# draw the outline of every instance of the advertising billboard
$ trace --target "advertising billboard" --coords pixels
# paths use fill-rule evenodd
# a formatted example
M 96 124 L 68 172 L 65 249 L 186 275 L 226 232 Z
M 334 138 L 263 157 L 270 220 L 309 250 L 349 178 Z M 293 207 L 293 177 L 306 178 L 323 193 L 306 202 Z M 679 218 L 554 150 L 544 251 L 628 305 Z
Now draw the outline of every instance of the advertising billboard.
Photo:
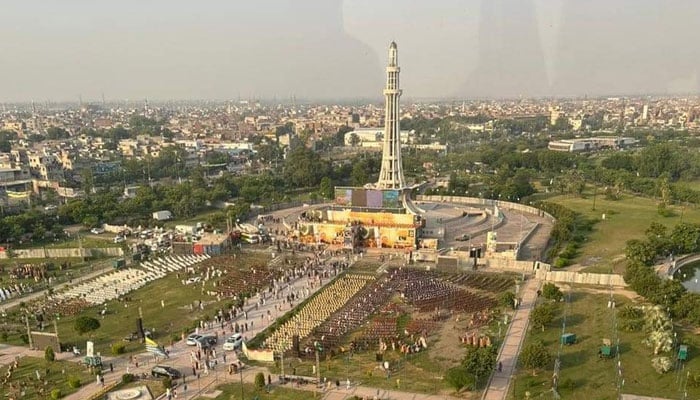
M 328 210 L 327 214 L 328 220 L 337 223 L 341 223 L 345 224 L 350 223 L 358 223 L 370 226 L 414 226 L 415 223 L 413 214 L 400 214 L 385 212 L 365 212 L 346 210 Z
M 399 199 L 399 190 L 386 190 L 382 191 L 383 201 L 383 208 L 399 208 L 401 207 Z
M 366 203 L 367 207 L 372 208 L 383 208 L 383 196 L 382 191 L 376 190 L 367 190 L 366 193 Z
M 335 204 L 345 206 L 350 206 L 352 198 L 352 189 L 348 188 L 343 188 L 335 187 Z
M 400 190 L 383 190 L 346 187 L 336 187 L 334 192 L 335 204 L 341 206 L 362 207 L 378 209 L 397 209 L 402 208 L 401 198 L 401 194 Z

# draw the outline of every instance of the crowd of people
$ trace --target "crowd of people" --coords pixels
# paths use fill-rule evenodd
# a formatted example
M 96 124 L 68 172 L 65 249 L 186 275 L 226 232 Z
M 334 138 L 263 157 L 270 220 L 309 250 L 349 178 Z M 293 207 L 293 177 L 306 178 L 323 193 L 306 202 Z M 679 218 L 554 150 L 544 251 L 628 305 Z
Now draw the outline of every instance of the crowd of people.
M 294 335 L 303 338 L 308 337 L 312 331 L 347 303 L 353 296 L 370 282 L 374 280 L 373 276 L 356 274 L 346 274 L 325 288 L 285 323 L 274 331 L 263 343 L 266 348 L 278 351 L 283 351 L 291 349 Z
M 473 288 L 494 293 L 499 293 L 513 287 L 514 281 L 511 277 L 497 274 L 481 273 L 457 273 L 446 277 L 445 281 L 469 288 Z
M 448 309 L 453 311 L 468 312 L 474 312 L 487 308 L 491 308 L 497 304 L 493 298 L 476 294 L 468 291 L 448 282 L 443 281 L 434 273 L 427 271 L 412 271 L 409 273 L 401 273 L 397 275 L 397 279 L 400 283 L 400 290 L 406 301 L 421 311 L 430 311 L 442 309 Z

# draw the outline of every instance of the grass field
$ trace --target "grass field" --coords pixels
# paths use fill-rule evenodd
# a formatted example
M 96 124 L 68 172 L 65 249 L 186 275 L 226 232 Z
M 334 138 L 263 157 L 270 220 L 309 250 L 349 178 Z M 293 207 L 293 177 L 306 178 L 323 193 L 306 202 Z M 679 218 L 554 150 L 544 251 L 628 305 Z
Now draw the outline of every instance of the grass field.
M 88 373 L 87 369 L 75 363 L 67 361 L 56 361 L 49 363 L 43 359 L 32 357 L 22 357 L 19 362 L 19 366 L 17 370 L 13 372 L 10 382 L 16 385 L 20 382 L 26 394 L 21 399 L 47 399 L 51 397 L 49 395 L 52 389 L 60 389 L 63 396 L 76 392 L 79 388 L 72 388 L 67 384 L 68 377 L 76 377 L 80 379 L 82 385 L 90 384 L 94 384 L 95 380 L 94 376 Z M 11 397 L 16 398 L 20 397 L 18 391 L 6 387 L 0 387 L 0 393 L 4 394 L 5 398 Z M 38 370 L 42 381 L 37 381 L 36 376 Z M 3 379 L 7 369 L 2 367 Z M 43 394 L 39 393 L 43 388 Z M 45 386 L 43 381 L 47 381 Z
M 197 322 L 205 316 L 213 317 L 216 311 L 233 300 L 224 298 L 218 303 L 215 297 L 207 295 L 206 291 L 212 287 L 212 280 L 203 287 L 199 285 L 183 285 L 174 273 L 150 283 L 141 289 L 128 295 L 131 299 L 127 307 L 117 300 L 106 303 L 108 314 L 100 320 L 102 327 L 89 336 L 95 343 L 95 349 L 109 355 L 111 343 L 127 343 L 127 352 L 143 350 L 143 345 L 133 342 L 123 342 L 122 338 L 135 331 L 140 307 L 143 314 L 143 329 L 155 329 L 154 338 L 162 345 L 169 345 L 172 338 L 179 339 L 183 329 L 192 329 Z M 60 319 L 58 326 L 62 341 L 68 343 L 83 343 L 89 337 L 80 337 L 72 327 L 77 316 Z M 258 265 L 269 259 L 262 254 L 246 253 L 244 257 L 238 257 L 239 268 L 246 268 L 253 264 Z M 203 310 L 190 311 L 188 306 L 198 299 L 206 303 Z M 80 314 L 96 317 L 103 307 L 99 306 L 86 309 Z M 161 305 L 161 299 L 165 304 L 165 309 Z
M 396 390 L 398 386 L 403 391 L 426 393 L 454 392 L 443 380 L 443 375 L 448 368 L 430 357 L 428 352 L 411 354 L 404 358 L 400 353 L 388 351 L 384 355 L 384 360 L 389 362 L 392 373 L 388 375 L 378 367 L 380 363 L 376 361 L 374 351 L 365 351 L 367 352 L 355 353 L 349 361 L 346 353 L 332 357 L 322 356 L 319 364 L 321 378 L 326 378 L 334 382 L 336 379 L 342 382 L 349 378 L 353 382 L 365 386 Z M 314 359 L 285 358 L 285 373 L 311 377 L 315 377 L 313 370 L 315 363 Z M 277 367 L 270 364 L 264 364 L 275 374 L 280 374 L 281 370 Z
M 603 294 L 593 294 L 574 291 L 571 295 L 571 303 L 559 305 L 558 317 L 543 331 L 530 329 L 524 344 L 535 341 L 542 341 L 554 357 L 560 349 L 559 340 L 564 312 L 566 312 L 566 332 L 577 334 L 577 344 L 562 347 L 559 385 L 561 398 L 568 399 L 612 399 L 617 398 L 616 360 L 612 359 L 599 359 L 597 353 L 603 338 L 613 339 L 612 312 L 607 306 L 609 295 Z M 681 398 L 683 382 L 687 371 L 695 374 L 700 373 L 700 359 L 697 355 L 700 348 L 700 339 L 692 333 L 678 332 L 681 342 L 690 345 L 690 357 L 683 372 L 672 371 L 660 376 L 651 366 L 652 351 L 641 342 L 645 336 L 643 332 L 633 332 L 619 331 L 621 361 L 624 383 L 623 393 L 638 394 L 672 399 Z M 551 388 L 553 364 L 533 377 L 531 371 L 520 368 L 511 386 L 510 399 L 524 399 L 528 391 L 531 399 L 552 398 Z M 688 399 L 700 398 L 700 388 L 688 386 Z M 617 309 L 632 302 L 626 298 L 616 297 Z
M 244 399 L 253 399 L 256 395 L 259 400 L 306 400 L 314 398 L 314 393 L 309 391 L 290 389 L 273 385 L 269 393 L 264 390 L 266 389 L 259 390 L 252 384 L 244 384 L 243 389 Z M 236 400 L 241 399 L 241 388 L 240 384 L 226 384 L 215 388 L 223 392 L 216 397 L 198 397 L 194 400 Z M 321 397 L 319 394 L 317 398 Z
M 670 217 L 663 217 L 657 213 L 657 202 L 653 199 L 624 195 L 622 199 L 615 201 L 606 200 L 600 193 L 596 196 L 596 209 L 593 210 L 593 199 L 592 192 L 585 192 L 585 198 L 570 196 L 556 196 L 547 200 L 563 205 L 575 211 L 598 221 L 588 239 L 573 262 L 585 266 L 584 272 L 620 273 L 624 272 L 624 251 L 626 242 L 631 239 L 642 238 L 645 231 L 652 222 L 658 222 L 671 228 L 681 222 L 700 222 L 700 210 L 692 206 L 672 206 L 675 215 Z M 605 220 L 601 218 L 605 213 Z
M 89 307 L 76 316 L 60 318 L 58 324 L 61 343 L 79 344 L 83 347 L 86 340 L 92 340 L 95 344 L 95 350 L 107 355 L 111 353 L 111 345 L 115 343 L 125 343 L 127 352 L 142 351 L 143 345 L 133 342 L 125 342 L 121 339 L 136 331 L 136 321 L 139 315 L 139 307 L 142 311 L 144 329 L 155 329 L 154 337 L 162 345 L 169 345 L 172 338 L 179 339 L 183 329 L 191 329 L 205 314 L 212 318 L 217 310 L 233 300 L 225 299 L 217 302 L 215 297 L 207 295 L 206 291 L 212 287 L 213 282 L 209 281 L 204 288 L 200 285 L 183 285 L 174 273 L 148 284 L 139 290 L 127 295 L 132 299 L 126 304 L 115 300 L 106 303 L 107 313 L 103 320 L 99 315 L 104 306 Z M 75 319 L 83 315 L 99 318 L 101 326 L 98 330 L 83 336 L 78 335 L 73 328 Z M 239 268 L 246 268 L 251 265 L 266 262 L 269 258 L 262 254 L 246 253 L 244 257 L 238 257 Z M 198 299 L 205 302 L 204 310 L 190 311 L 189 305 Z M 18 338 L 12 335 L 8 338 L 7 343 L 17 343 Z M 165 308 L 161 307 L 161 300 L 165 301 Z

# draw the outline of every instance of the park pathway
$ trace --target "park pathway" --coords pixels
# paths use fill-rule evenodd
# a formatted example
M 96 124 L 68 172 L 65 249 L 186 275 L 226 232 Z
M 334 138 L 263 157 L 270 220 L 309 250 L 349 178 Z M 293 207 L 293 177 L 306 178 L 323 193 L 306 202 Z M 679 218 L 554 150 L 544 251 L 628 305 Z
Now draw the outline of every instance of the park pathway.
M 217 355 L 218 367 L 211 370 L 207 376 L 202 372 L 199 377 L 193 376 L 190 361 L 190 353 L 195 347 L 185 345 L 184 341 L 179 341 L 172 346 L 165 346 L 170 352 L 170 357 L 156 363 L 150 353 L 144 352 L 133 356 L 138 363 L 138 367 L 127 359 L 120 357 L 103 357 L 103 364 L 105 368 L 104 378 L 105 388 L 119 381 L 128 368 L 129 373 L 137 375 L 145 373 L 149 375 L 152 367 L 157 364 L 171 366 L 185 373 L 185 381 L 188 387 L 185 392 L 182 381 L 178 381 L 178 400 L 199 398 L 202 394 L 214 389 L 218 384 L 239 382 L 241 375 L 229 375 L 227 369 L 227 363 L 237 360 L 234 352 L 226 352 L 227 362 L 223 362 L 223 351 L 219 351 L 224 340 L 231 332 L 222 333 L 220 325 L 209 329 L 200 329 L 200 334 L 218 335 Z M 268 299 L 263 306 L 255 307 L 253 300 L 244 307 L 248 313 L 248 322 L 255 321 L 254 326 L 244 333 L 245 337 L 252 338 L 269 325 L 266 316 L 268 310 L 270 310 L 273 322 L 280 316 L 289 311 L 289 305 L 283 305 L 288 289 L 293 292 L 305 288 L 308 280 L 306 276 L 291 282 L 279 292 L 283 295 L 278 301 L 273 298 Z M 77 392 L 63 398 L 67 400 L 84 400 L 90 398 L 100 392 L 103 388 L 95 382 L 89 382 Z M 243 371 L 243 380 L 252 384 L 256 372 L 266 372 L 266 369 L 255 367 L 245 367 Z M 323 286 L 317 286 L 309 290 L 309 297 L 331 281 L 333 277 L 323 279 Z M 273 309 L 276 304 L 284 307 L 283 312 L 277 312 Z M 233 321 L 240 323 L 247 321 L 239 314 L 238 318 Z M 326 270 L 332 270 L 329 263 L 338 259 L 332 259 L 327 262 Z M 67 355 L 69 360 L 79 361 L 80 357 L 71 358 Z M 115 370 L 110 372 L 110 362 Z
M 521 290 L 520 295 L 522 302 L 516 312 L 506 334 L 504 341 L 498 355 L 498 361 L 503 366 L 501 371 L 494 371 L 490 378 L 488 385 L 482 397 L 482 400 L 505 400 L 507 396 L 510 382 L 515 371 L 518 356 L 527 331 L 529 320 L 530 312 L 534 306 L 537 298 L 537 291 L 539 290 L 541 281 L 531 278 L 525 284 Z
M 435 395 L 388 390 L 361 386 L 352 386 L 348 390 L 342 383 L 340 388 L 327 391 L 322 400 L 344 400 L 354 396 L 361 398 L 375 398 L 383 400 L 450 400 L 459 398 L 447 395 Z

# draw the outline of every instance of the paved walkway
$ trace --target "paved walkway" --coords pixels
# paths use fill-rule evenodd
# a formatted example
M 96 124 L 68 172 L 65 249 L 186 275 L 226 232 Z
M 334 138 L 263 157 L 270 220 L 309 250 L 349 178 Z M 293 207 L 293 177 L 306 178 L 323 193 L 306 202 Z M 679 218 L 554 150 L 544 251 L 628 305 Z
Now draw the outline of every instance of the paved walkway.
M 156 362 L 151 354 L 146 352 L 134 355 L 135 359 L 138 363 L 138 367 L 124 358 L 103 357 L 105 387 L 120 380 L 122 375 L 127 372 L 139 375 L 145 373 L 149 375 L 151 368 L 155 365 L 167 365 L 177 369 L 184 373 L 188 387 L 187 392 L 183 390 L 182 380 L 179 379 L 178 400 L 197 398 L 207 391 L 222 383 L 240 381 L 240 375 L 228 375 L 226 364 L 237 360 L 235 352 L 226 352 L 226 362 L 222 361 L 224 352 L 221 347 L 226 336 L 231 334 L 230 329 L 223 333 L 219 324 L 213 328 L 200 330 L 200 334 L 218 334 L 217 357 L 218 367 L 212 370 L 206 375 L 200 370 L 200 377 L 193 376 L 190 360 L 190 353 L 194 348 L 181 341 L 177 342 L 171 347 L 166 347 L 170 352 L 170 358 Z M 294 281 L 288 286 L 280 290 L 281 295 L 279 301 L 272 298 L 266 300 L 265 305 L 255 308 L 255 302 L 251 301 L 245 308 L 248 312 L 247 322 L 254 322 L 253 327 L 243 334 L 246 338 L 252 338 L 269 325 L 266 315 L 269 309 L 272 316 L 272 322 L 290 310 L 289 304 L 285 304 L 285 297 L 289 290 L 296 291 L 306 287 L 307 278 L 303 277 Z M 100 392 L 103 388 L 94 382 L 89 382 L 77 392 L 63 399 L 69 400 L 84 400 Z M 262 368 L 243 368 L 243 380 L 253 383 L 256 372 L 267 372 Z M 308 289 L 310 297 L 323 286 Z M 240 324 L 246 322 L 242 314 L 235 321 Z M 73 358 L 68 352 L 67 359 L 78 361 L 81 357 Z M 274 310 L 274 305 L 279 305 L 283 308 L 280 312 Z M 323 280 L 324 286 L 333 279 L 326 279 Z M 114 368 L 114 372 L 109 372 L 110 362 Z M 298 305 L 304 298 L 293 303 Z M 332 270 L 332 266 L 325 269 Z
M 323 400 L 343 400 L 353 396 L 371 398 L 375 398 L 383 400 L 442 400 L 459 399 L 459 398 L 446 395 L 432 395 L 416 393 L 404 392 L 392 390 L 379 389 L 361 386 L 352 386 L 348 390 L 342 383 L 339 389 L 333 389 L 329 391 L 324 395 Z
M 495 371 L 492 375 L 482 398 L 484 400 L 502 400 L 506 399 L 510 382 L 514 373 L 515 373 L 517 360 L 528 327 L 530 311 L 534 307 L 537 296 L 537 291 L 540 287 L 540 281 L 531 277 L 525 284 L 521 291 L 522 305 L 517 309 L 506 335 L 502 346 L 498 355 L 498 361 L 502 366 L 501 372 Z

